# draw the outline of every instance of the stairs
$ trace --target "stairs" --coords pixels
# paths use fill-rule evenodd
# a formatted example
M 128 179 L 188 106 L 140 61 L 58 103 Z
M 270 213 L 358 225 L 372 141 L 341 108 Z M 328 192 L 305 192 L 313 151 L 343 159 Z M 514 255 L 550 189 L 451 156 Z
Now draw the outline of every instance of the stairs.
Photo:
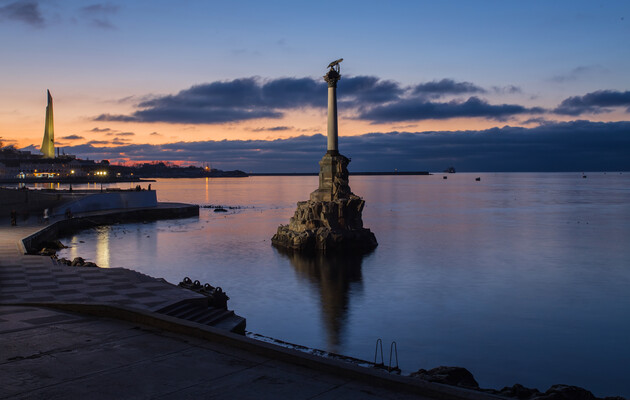
M 244 334 L 245 330 L 246 322 L 245 318 L 236 315 L 233 311 L 221 308 L 212 307 L 197 301 L 186 300 L 164 307 L 156 312 L 174 317 L 228 331 L 239 334 Z

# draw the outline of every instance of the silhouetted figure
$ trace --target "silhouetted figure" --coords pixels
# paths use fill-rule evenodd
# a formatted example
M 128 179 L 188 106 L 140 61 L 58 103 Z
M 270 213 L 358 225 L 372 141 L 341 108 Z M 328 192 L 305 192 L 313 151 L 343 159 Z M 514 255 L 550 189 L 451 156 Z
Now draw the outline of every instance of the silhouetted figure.
M 11 225 L 13 226 L 17 226 L 17 212 L 15 210 L 11 210 L 10 217 L 11 215 Z
M 71 208 L 67 208 L 65 211 L 65 216 L 67 219 L 71 219 L 72 217 L 72 213 L 70 209 Z
M 148 185 L 148 190 L 151 191 L 151 184 Z
M 48 224 L 49 220 L 49 210 L 50 209 L 46 208 L 43 213 L 43 220 L 45 224 Z

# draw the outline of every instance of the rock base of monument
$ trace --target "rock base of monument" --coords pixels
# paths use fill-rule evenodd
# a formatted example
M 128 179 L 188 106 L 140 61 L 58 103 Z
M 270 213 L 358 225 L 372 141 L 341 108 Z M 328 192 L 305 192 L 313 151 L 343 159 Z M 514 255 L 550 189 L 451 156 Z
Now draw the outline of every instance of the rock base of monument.
M 329 201 L 310 201 L 298 202 L 297 210 L 288 225 L 281 225 L 271 240 L 273 245 L 289 250 L 304 252 L 338 253 L 347 251 L 355 253 L 364 253 L 373 250 L 377 245 L 376 238 L 370 230 L 362 226 L 361 212 L 364 206 L 364 201 L 356 195 L 351 198 Z
M 272 244 L 281 248 L 302 252 L 309 252 L 338 253 L 343 252 L 364 253 L 372 250 L 378 245 L 375 236 L 369 229 L 363 227 L 362 212 L 365 205 L 364 200 L 352 193 L 349 186 L 347 166 L 350 160 L 336 151 L 330 151 L 325 154 L 320 162 L 319 188 L 312 192 L 308 201 L 298 202 L 296 212 L 287 225 L 281 225 L 276 234 L 272 238 Z

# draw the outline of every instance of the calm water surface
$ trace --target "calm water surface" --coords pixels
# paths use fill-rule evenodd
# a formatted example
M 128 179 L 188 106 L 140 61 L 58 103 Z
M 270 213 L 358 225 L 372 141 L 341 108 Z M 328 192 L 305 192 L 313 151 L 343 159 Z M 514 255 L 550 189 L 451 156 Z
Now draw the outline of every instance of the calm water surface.
M 127 267 L 176 283 L 186 276 L 223 287 L 231 298 L 228 306 L 247 319 L 247 330 L 295 343 L 372 360 L 376 338 L 383 338 L 386 362 L 390 341 L 397 341 L 399 360 L 404 372 L 444 365 L 464 366 L 472 372 L 482 386 L 498 388 L 518 383 L 544 390 L 558 382 L 586 387 L 597 395 L 630 395 L 627 377 L 630 350 L 630 174 L 592 173 L 584 180 L 580 174 L 457 174 L 448 175 L 412 176 L 351 177 L 351 189 L 366 200 L 363 223 L 375 233 L 380 246 L 366 257 L 312 259 L 281 254 L 269 244 L 278 225 L 288 223 L 298 200 L 305 200 L 317 186 L 317 177 L 255 177 L 236 179 L 162 179 L 152 184 L 160 200 L 243 207 L 225 215 L 201 208 L 199 218 L 107 226 L 85 231 L 61 240 L 73 246 L 59 255 L 88 258 L 103 267 Z

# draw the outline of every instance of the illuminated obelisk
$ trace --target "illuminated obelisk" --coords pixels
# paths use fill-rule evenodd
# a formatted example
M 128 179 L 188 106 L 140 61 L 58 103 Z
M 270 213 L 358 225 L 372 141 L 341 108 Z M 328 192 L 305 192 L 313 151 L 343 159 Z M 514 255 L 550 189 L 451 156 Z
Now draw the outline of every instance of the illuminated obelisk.
M 43 140 L 42 145 L 40 151 L 43 154 L 45 158 L 55 158 L 54 139 L 53 109 L 53 102 L 52 97 L 49 90 L 47 90 L 48 102 L 46 109 L 46 113 L 45 128 Z

